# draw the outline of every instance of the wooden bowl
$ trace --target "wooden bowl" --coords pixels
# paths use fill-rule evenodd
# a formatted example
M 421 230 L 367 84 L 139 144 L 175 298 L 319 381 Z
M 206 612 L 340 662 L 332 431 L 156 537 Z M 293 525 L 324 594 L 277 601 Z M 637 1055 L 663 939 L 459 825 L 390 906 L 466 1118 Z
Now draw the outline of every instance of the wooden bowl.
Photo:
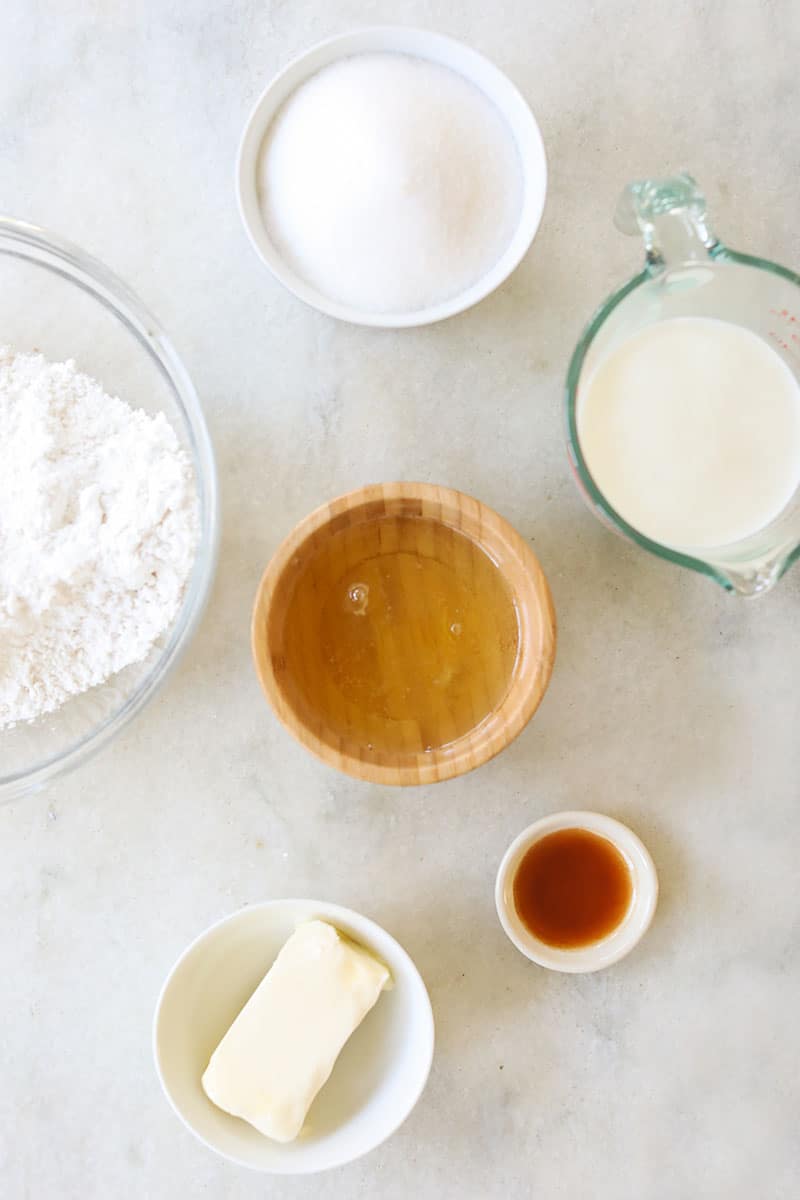
M 517 736 L 535 712 L 549 683 L 555 655 L 556 629 L 551 593 L 539 562 L 527 544 L 503 518 L 477 500 L 451 489 L 416 482 L 365 486 L 325 504 L 301 521 L 278 549 L 261 578 L 252 617 L 252 650 L 260 684 L 281 722 L 307 748 L 325 763 L 360 779 L 391 785 L 425 784 L 453 778 L 489 761 Z M 427 746 L 424 720 L 383 718 L 377 737 L 363 732 L 364 708 L 355 707 L 346 677 L 335 681 L 319 674 L 324 634 L 319 613 L 319 569 L 311 565 L 323 560 L 331 546 L 358 544 L 351 564 L 342 559 L 343 581 L 348 571 L 356 578 L 387 553 L 396 529 L 402 530 L 402 570 L 418 567 L 423 580 L 445 560 L 456 585 L 472 589 L 482 570 L 497 568 L 503 603 L 516 622 L 516 654 L 499 632 L 505 611 L 482 623 L 472 642 L 471 668 L 458 701 L 461 714 L 477 713 L 479 718 L 466 729 L 454 724 L 455 735 Z M 403 642 L 380 644 L 378 661 L 401 662 L 411 684 L 417 682 L 415 663 L 430 662 L 426 637 L 409 618 L 428 602 L 399 578 Z M 384 623 L 372 626 L 373 640 L 385 637 Z M 343 706 L 333 720 L 332 697 Z M 496 700 L 486 712 L 486 699 L 493 694 Z M 408 636 L 418 637 L 418 644 L 409 646 Z M 501 681 L 491 692 L 489 680 Z M 460 623 L 448 628 L 461 634 Z M 392 737 L 381 736 L 388 727 Z

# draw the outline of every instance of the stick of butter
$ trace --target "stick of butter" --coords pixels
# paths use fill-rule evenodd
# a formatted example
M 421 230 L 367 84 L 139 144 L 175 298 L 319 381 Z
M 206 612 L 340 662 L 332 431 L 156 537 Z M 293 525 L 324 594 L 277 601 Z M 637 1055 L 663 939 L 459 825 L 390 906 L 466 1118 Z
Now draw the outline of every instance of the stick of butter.
M 333 926 L 318 919 L 299 926 L 284 945 L 273 965 L 223 1037 L 202 1076 L 202 1085 L 211 1102 L 229 1113 L 247 1121 L 265 1135 L 283 1143 L 293 1140 L 300 1131 L 312 1102 L 329 1077 L 345 1043 L 376 1002 L 391 978 L 386 967 L 364 950 L 340 935 Z

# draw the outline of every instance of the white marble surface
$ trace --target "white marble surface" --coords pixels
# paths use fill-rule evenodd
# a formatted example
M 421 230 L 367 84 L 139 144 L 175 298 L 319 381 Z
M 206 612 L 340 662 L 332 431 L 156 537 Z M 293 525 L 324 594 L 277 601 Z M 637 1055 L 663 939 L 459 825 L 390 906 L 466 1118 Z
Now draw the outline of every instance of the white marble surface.
M 0 208 L 55 228 L 113 265 L 161 315 L 201 389 L 217 449 L 224 493 L 224 535 L 218 580 L 202 631 L 169 686 L 113 747 L 47 792 L 0 810 L 0 1192 L 5 1200 L 333 1199 L 510 1200 L 795 1200 L 800 1174 L 798 791 L 800 760 L 797 639 L 800 569 L 763 601 L 735 602 L 704 580 L 642 555 L 605 532 L 584 510 L 571 482 L 562 443 L 561 386 L 568 354 L 585 319 L 604 294 L 636 268 L 640 249 L 610 227 L 617 192 L 628 178 L 690 165 L 708 192 L 714 225 L 732 244 L 797 265 L 799 11 L 792 1 L 572 0 L 362 0 L 88 3 L 84 0 L 5 0 L 0 48 Z M 461 37 L 496 59 L 528 96 L 544 130 L 552 171 L 549 205 L 532 254 L 503 290 L 470 314 L 429 330 L 391 334 L 340 326 L 303 308 L 269 279 L 244 239 L 232 193 L 235 144 L 248 107 L 272 71 L 307 43 L 363 21 L 421 23 Z M 469 778 L 430 789 L 395 791 L 362 785 L 320 767 L 281 731 L 262 702 L 248 657 L 247 617 L 259 570 L 282 536 L 314 504 L 365 481 L 407 476 L 444 482 L 472 492 L 505 513 L 530 540 L 551 577 L 562 633 L 553 687 L 533 724 L 507 753 Z M 180 1126 L 159 1092 L 150 1057 L 150 1017 L 161 980 L 183 945 L 210 921 L 249 901 L 289 894 L 323 896 L 369 912 L 403 941 L 427 977 L 439 1027 L 435 1067 L 423 1100 L 397 1137 L 365 1160 L 316 1180 L 269 1181 L 219 1161 Z M 634 955 L 608 972 L 579 979 L 547 973 L 522 960 L 501 932 L 491 904 L 494 870 L 509 839 L 534 817 L 564 806 L 595 806 L 632 823 L 651 847 L 662 876 L 662 903 L 651 933 Z

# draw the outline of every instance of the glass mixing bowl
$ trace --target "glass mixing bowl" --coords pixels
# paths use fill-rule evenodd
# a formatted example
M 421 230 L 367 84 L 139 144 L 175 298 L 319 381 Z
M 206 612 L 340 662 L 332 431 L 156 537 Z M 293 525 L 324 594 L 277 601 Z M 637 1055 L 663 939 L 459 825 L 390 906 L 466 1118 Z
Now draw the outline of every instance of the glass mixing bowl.
M 127 668 L 102 685 L 71 699 L 54 713 L 0 732 L 0 802 L 36 789 L 89 757 L 112 739 L 155 693 L 188 643 L 201 616 L 215 567 L 218 522 L 216 474 L 212 449 L 197 395 L 185 368 L 157 322 L 127 286 L 99 262 L 53 234 L 17 220 L 0 218 L 0 342 L 22 351 L 39 350 L 53 362 L 74 358 L 79 368 L 102 383 L 106 391 L 151 414 L 163 411 L 192 460 L 199 504 L 200 532 L 195 561 L 179 613 L 144 661 Z

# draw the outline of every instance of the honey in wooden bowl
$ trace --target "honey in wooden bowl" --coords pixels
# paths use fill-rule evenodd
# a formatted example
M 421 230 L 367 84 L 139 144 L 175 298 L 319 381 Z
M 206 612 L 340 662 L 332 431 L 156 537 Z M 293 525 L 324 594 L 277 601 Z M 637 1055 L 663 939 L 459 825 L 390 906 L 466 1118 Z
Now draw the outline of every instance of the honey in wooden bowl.
M 361 489 L 311 514 L 278 551 L 261 582 L 253 617 L 253 652 L 263 688 L 284 723 L 309 748 L 331 764 L 360 777 L 388 783 L 419 783 L 451 777 L 486 761 L 518 733 L 538 705 L 552 670 L 555 630 L 548 587 L 534 554 L 505 521 L 475 500 L 448 489 L 416 484 L 393 484 Z
M 391 515 L 342 528 L 311 549 L 295 579 L 284 628 L 286 671 L 297 707 L 322 719 L 333 734 L 354 740 L 380 752 L 425 752 L 451 743 L 479 724 L 498 706 L 507 692 L 518 651 L 518 624 L 513 599 L 498 568 L 478 546 L 459 531 L 428 518 Z

